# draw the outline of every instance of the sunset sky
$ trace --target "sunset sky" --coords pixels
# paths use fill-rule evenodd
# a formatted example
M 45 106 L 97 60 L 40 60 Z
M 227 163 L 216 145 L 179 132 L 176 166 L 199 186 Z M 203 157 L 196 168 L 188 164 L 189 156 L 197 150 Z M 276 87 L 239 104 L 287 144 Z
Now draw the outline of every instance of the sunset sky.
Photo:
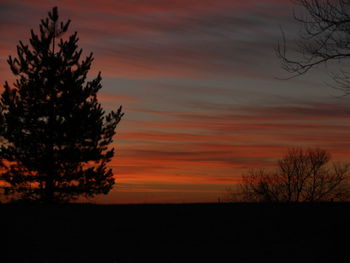
M 14 81 L 5 59 L 16 54 L 16 46 L 19 40 L 28 43 L 31 28 L 37 32 L 40 21 L 53 6 L 58 6 L 61 19 L 72 19 L 69 33 L 78 32 L 80 46 L 86 55 L 93 51 L 95 60 L 88 77 L 92 78 L 101 70 L 103 80 L 99 98 L 106 110 L 116 109 L 122 104 L 126 116 L 119 125 L 115 139 L 116 155 L 111 164 L 115 173 L 116 185 L 109 195 L 97 197 L 91 201 L 100 203 L 216 202 L 226 189 L 238 182 L 241 174 L 249 168 L 270 167 L 291 147 L 297 146 L 322 148 L 330 151 L 334 160 L 350 161 L 350 98 L 342 96 L 342 92 L 330 87 L 333 81 L 322 66 L 301 77 L 284 80 L 291 75 L 282 70 L 274 51 L 280 38 L 282 27 L 292 48 L 298 35 L 299 26 L 293 18 L 293 10 L 300 12 L 289 0 L 101 0 L 97 1 L 83 0 L 0 0 L 0 86 L 6 81 Z

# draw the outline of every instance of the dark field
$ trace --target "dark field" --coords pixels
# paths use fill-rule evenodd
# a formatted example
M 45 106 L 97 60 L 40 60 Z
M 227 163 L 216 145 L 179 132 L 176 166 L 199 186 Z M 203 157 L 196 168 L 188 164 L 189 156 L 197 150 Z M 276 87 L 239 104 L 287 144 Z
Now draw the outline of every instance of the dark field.
M 187 262 L 309 262 L 349 262 L 350 216 L 350 203 L 325 203 L 321 204 L 264 205 L 258 204 L 195 204 L 173 205 L 80 205 L 42 206 L 0 205 L 2 237 L 4 251 L 0 255 L 0 262 L 33 262 L 37 263 L 62 262 Z

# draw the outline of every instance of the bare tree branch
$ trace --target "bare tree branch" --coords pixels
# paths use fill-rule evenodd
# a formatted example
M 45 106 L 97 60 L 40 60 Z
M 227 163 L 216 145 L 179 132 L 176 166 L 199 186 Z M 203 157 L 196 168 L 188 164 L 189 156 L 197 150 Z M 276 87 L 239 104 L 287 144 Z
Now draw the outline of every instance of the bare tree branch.
M 277 56 L 280 60 L 283 69 L 292 74 L 292 78 L 306 73 L 313 68 L 319 65 L 334 61 L 347 61 L 350 57 L 350 0 L 293 0 L 294 3 L 304 9 L 305 14 L 294 15 L 294 19 L 301 24 L 302 27 L 297 44 L 297 51 L 300 57 L 293 57 L 287 53 L 287 47 L 285 34 L 282 29 L 282 40 L 278 43 L 275 51 Z M 350 89 L 350 84 L 348 75 L 341 69 L 341 74 L 334 74 L 334 82 L 339 85 L 341 90 L 346 91 Z

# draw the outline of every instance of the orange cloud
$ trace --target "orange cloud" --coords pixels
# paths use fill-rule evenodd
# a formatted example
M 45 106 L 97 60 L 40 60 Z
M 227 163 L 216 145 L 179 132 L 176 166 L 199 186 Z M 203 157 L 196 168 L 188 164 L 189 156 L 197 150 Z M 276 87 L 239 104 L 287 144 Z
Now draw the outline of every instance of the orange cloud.
M 223 114 L 215 111 L 210 114 L 170 111 L 161 112 L 154 110 L 136 109 L 142 113 L 164 116 L 164 120 L 153 120 L 151 117 L 149 121 L 134 120 L 129 123 L 126 130 L 121 131 L 117 138 L 118 152 L 117 156 L 113 161 L 116 171 L 116 177 L 120 183 L 127 182 L 130 187 L 139 187 L 146 184 L 150 189 L 141 191 L 166 192 L 159 185 L 165 184 L 172 185 L 177 189 L 183 189 L 183 184 L 199 184 L 203 189 L 197 196 L 201 196 L 202 200 L 211 200 L 212 193 L 216 192 L 218 197 L 224 191 L 226 187 L 239 181 L 239 176 L 249 168 L 268 167 L 275 165 L 275 161 L 284 154 L 287 148 L 300 145 L 307 147 L 322 147 L 332 152 L 334 159 L 346 161 L 350 153 L 350 136 L 347 131 L 350 124 L 346 113 L 347 105 L 310 104 L 302 106 L 257 108 L 249 107 L 242 109 L 235 115 Z M 212 185 L 213 189 L 209 191 L 202 185 Z M 152 185 L 159 190 L 153 190 Z

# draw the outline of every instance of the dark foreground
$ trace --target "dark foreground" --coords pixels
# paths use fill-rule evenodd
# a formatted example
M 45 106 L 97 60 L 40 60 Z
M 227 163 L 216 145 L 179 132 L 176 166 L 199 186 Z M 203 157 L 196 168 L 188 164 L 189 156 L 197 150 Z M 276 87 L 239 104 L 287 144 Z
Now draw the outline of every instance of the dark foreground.
M 156 205 L 116 205 L 112 206 L 92 205 L 36 206 L 4 205 L 0 206 L 1 238 L 4 243 L 0 248 L 0 262 L 40 263 L 97 262 L 105 263 L 134 262 L 292 262 L 348 262 L 350 255 L 350 204 L 327 203 L 329 204 L 295 205 L 227 204 Z

